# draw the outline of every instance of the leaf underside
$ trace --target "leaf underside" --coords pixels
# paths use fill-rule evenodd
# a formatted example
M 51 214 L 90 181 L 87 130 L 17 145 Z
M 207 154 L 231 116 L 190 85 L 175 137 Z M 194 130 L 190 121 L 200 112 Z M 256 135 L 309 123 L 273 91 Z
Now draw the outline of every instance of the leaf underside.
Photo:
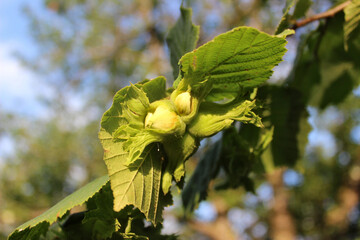
M 164 97 L 165 91 L 165 78 L 159 77 L 152 80 L 143 82 L 134 86 L 124 88 L 115 95 L 113 105 L 104 115 L 102 119 L 99 137 L 104 149 L 104 160 L 107 166 L 114 198 L 114 210 L 119 211 L 127 205 L 132 205 L 140 210 L 145 215 L 146 219 L 154 223 L 161 222 L 162 208 L 169 202 L 162 195 L 160 190 L 162 161 L 164 155 L 163 150 L 159 149 L 156 143 L 147 146 L 136 161 L 136 164 L 128 165 L 129 153 L 124 148 L 124 141 L 116 138 L 117 130 L 130 124 L 137 124 L 139 129 L 135 131 L 141 131 L 144 121 L 139 114 L 146 110 L 141 103 L 148 101 L 145 96 L 151 101 L 155 101 Z M 136 104 L 137 111 L 131 109 L 132 104 Z M 134 89 L 141 95 L 136 95 L 132 94 Z M 134 121 L 132 116 L 136 117 Z
M 133 205 L 146 215 L 147 220 L 151 221 L 155 224 L 161 221 L 162 203 L 160 197 L 161 174 L 162 160 L 162 154 L 157 148 L 156 144 L 152 144 L 146 148 L 137 167 L 130 167 L 125 164 L 128 158 L 128 153 L 123 150 L 121 141 L 117 143 L 113 141 L 111 136 L 106 131 L 102 130 L 99 136 L 105 149 L 104 160 L 107 166 L 114 197 L 114 210 L 119 211 L 127 205 Z

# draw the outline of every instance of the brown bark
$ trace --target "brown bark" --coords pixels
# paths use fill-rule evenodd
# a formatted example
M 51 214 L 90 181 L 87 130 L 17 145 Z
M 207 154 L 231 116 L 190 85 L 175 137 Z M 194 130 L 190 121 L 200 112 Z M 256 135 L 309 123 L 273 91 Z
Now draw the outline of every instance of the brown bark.
M 282 177 L 285 169 L 277 169 L 267 177 L 274 190 L 274 198 L 271 205 L 272 207 L 270 215 L 270 233 L 271 239 L 278 240 L 291 240 L 296 238 L 296 229 L 292 217 L 289 212 L 287 208 L 288 207 L 289 193 L 285 186 L 284 186 Z
M 337 6 L 322 13 L 320 13 L 310 17 L 297 22 L 293 25 L 292 29 L 296 29 L 300 27 L 302 27 L 312 22 L 322 19 L 332 17 L 336 14 L 341 11 L 352 2 L 349 0 Z

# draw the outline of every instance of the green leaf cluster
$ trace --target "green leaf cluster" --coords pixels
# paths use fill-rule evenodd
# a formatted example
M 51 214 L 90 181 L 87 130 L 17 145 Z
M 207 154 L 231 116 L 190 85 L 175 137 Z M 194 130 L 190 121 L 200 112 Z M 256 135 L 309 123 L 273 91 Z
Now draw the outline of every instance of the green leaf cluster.
M 292 73 L 283 85 L 259 87 L 271 76 L 273 67 L 280 62 L 285 52 L 286 37 L 294 32 L 286 29 L 292 26 L 296 20 L 305 16 L 312 2 L 308 0 L 287 1 L 283 16 L 274 37 L 250 27 L 237 27 L 194 50 L 199 38 L 199 27 L 191 23 L 191 9 L 181 8 L 181 16 L 166 39 L 170 50 L 175 82 L 171 88 L 166 89 L 166 78 L 158 77 L 125 87 L 115 94 L 111 108 L 103 115 L 99 137 L 104 149 L 104 159 L 109 175 L 96 180 L 68 197 L 40 216 L 20 226 L 10 235 L 10 239 L 172 239 L 176 236 L 161 236 L 162 209 L 172 203 L 171 187 L 174 183 L 180 188 L 184 186 L 185 161 L 197 151 L 202 139 L 211 137 L 222 131 L 221 139 L 205 149 L 205 153 L 182 192 L 182 200 L 186 209 L 192 211 L 200 201 L 206 198 L 209 185 L 221 172 L 221 181 L 214 184 L 217 189 L 244 187 L 248 191 L 254 191 L 253 173 L 269 171 L 275 165 L 285 165 L 294 166 L 301 154 L 308 131 L 306 106 L 313 106 L 323 109 L 330 105 L 342 103 L 360 81 L 358 56 L 360 52 L 359 33 L 359 0 L 353 0 L 342 13 L 320 23 L 319 27 L 302 38 Z M 87 211 L 69 215 L 70 209 L 86 202 Z M 145 228 L 144 218 L 152 223 Z M 266 160 L 262 155 L 265 151 L 269 153 Z
M 310 128 L 307 122 L 308 113 L 305 107 L 312 106 L 324 109 L 329 106 L 338 104 L 344 101 L 350 94 L 355 87 L 360 83 L 359 72 L 359 63 L 358 59 L 360 47 L 358 40 L 358 28 L 353 31 L 352 38 L 346 39 L 343 33 L 348 31 L 346 26 L 349 20 L 346 19 L 346 9 L 354 7 L 352 4 L 345 8 L 345 20 L 342 12 L 320 24 L 318 28 L 303 36 L 299 44 L 294 66 L 292 72 L 283 86 L 273 87 L 268 90 L 262 89 L 267 95 L 271 102 L 270 107 L 271 117 L 271 121 L 274 126 L 274 134 L 271 146 L 275 165 L 287 165 L 294 166 L 296 160 L 302 157 Z M 348 52 L 344 47 L 346 40 L 348 43 Z
M 272 68 L 280 62 L 285 52 L 286 37 L 292 31 L 286 31 L 281 34 L 272 36 L 249 27 L 239 27 L 218 36 L 208 43 L 192 51 L 197 42 L 199 29 L 190 23 L 191 12 L 183 8 L 180 19 L 169 35 L 168 42 L 174 60 L 179 64 L 179 72 L 173 88 L 166 89 L 166 78 L 158 77 L 125 87 L 115 94 L 112 106 L 103 115 L 99 135 L 104 151 L 104 159 L 109 175 L 94 182 L 70 196 L 43 215 L 22 226 L 13 234 L 11 239 L 20 239 L 27 236 L 36 239 L 46 234 L 49 225 L 75 206 L 87 201 L 88 212 L 70 215 L 62 226 L 62 234 L 76 236 L 86 232 L 90 238 L 111 238 L 115 235 L 125 239 L 147 239 L 147 234 L 136 233 L 136 221 L 142 221 L 143 216 L 154 225 L 150 228 L 158 235 L 161 225 L 163 208 L 173 203 L 170 188 L 174 182 L 182 188 L 185 172 L 184 162 L 198 149 L 201 139 L 210 137 L 223 130 L 230 129 L 225 135 L 221 149 L 225 149 L 232 140 L 235 121 L 260 127 L 264 127 L 260 117 L 255 113 L 258 107 L 256 102 L 250 93 L 268 79 L 272 73 Z M 249 171 L 241 169 L 261 150 L 256 143 L 251 150 L 247 149 L 248 143 L 242 145 L 246 152 L 242 154 L 243 160 L 239 165 L 234 159 L 228 156 L 227 161 L 232 168 L 224 167 L 229 176 L 240 174 L 247 180 Z M 181 38 L 179 32 L 186 28 L 190 37 Z M 224 152 L 236 154 L 236 145 Z M 234 183 L 226 182 L 234 187 L 241 185 L 242 181 Z M 111 191 L 105 185 L 110 178 Z M 235 139 L 234 144 L 242 143 L 243 139 Z M 175 49 L 179 44 L 182 49 Z M 101 189 L 100 193 L 91 197 Z
M 197 149 L 201 139 L 212 136 L 217 133 L 230 127 L 234 121 L 253 124 L 258 127 L 263 127 L 260 118 L 253 111 L 256 107 L 256 100 L 249 100 L 248 91 L 261 84 L 272 75 L 272 68 L 281 61 L 281 57 L 285 53 L 286 35 L 272 36 L 247 27 L 239 27 L 218 36 L 208 43 L 184 55 L 179 62 L 180 72 L 173 89 L 165 90 L 165 78 L 160 77 L 123 88 L 115 95 L 112 107 L 103 116 L 99 136 L 104 148 L 104 159 L 108 168 L 111 185 L 114 195 L 114 210 L 118 211 L 131 204 L 145 214 L 146 219 L 156 224 L 161 221 L 162 208 L 169 203 L 163 199 L 170 198 L 169 190 L 173 180 L 180 185 L 185 174 L 184 163 Z M 209 101 L 215 92 L 218 99 L 224 100 L 230 96 L 226 103 Z M 231 88 L 231 95 L 228 94 L 227 88 Z
M 254 192 L 254 183 L 250 175 L 254 168 L 262 169 L 261 156 L 271 142 L 273 133 L 273 129 L 262 129 L 250 124 L 242 124 L 239 129 L 233 126 L 227 129 L 223 133 L 222 138 L 207 148 L 203 156 L 199 162 L 194 172 L 182 191 L 182 202 L 187 212 L 192 212 L 199 202 L 205 199 L 207 195 L 208 187 L 211 181 L 216 178 L 221 169 L 226 174 L 222 181 L 217 183 L 215 186 L 216 189 L 236 188 L 240 186 L 244 186 L 246 190 Z

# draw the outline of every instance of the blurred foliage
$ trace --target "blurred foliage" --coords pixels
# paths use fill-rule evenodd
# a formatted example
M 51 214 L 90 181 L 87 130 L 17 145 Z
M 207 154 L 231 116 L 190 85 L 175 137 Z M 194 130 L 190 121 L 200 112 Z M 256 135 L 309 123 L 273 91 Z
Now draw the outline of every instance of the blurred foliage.
M 344 49 L 344 15 L 340 12 L 335 18 L 322 20 L 317 24 L 299 29 L 299 34 L 288 40 L 298 46 L 297 53 L 291 52 L 296 57 L 293 68 L 288 78 L 272 86 L 260 88 L 256 98 L 264 104 L 261 111 L 266 129 L 270 130 L 274 125 L 273 142 L 260 158 L 247 151 L 238 152 L 233 140 L 224 146 L 232 153 L 226 157 L 227 165 L 219 169 L 218 148 L 210 148 L 195 170 L 198 155 L 188 163 L 188 173 L 194 170 L 194 177 L 199 176 L 193 196 L 196 203 L 190 208 L 196 208 L 198 201 L 206 196 L 216 209 L 217 217 L 213 222 L 199 225 L 195 214 L 195 220 L 183 221 L 182 213 L 174 211 L 185 237 L 196 239 L 202 234 L 209 236 L 223 223 L 221 219 L 224 215 L 238 235 L 260 240 L 275 234 L 277 217 L 281 217 L 274 199 L 285 195 L 285 212 L 293 224 L 297 236 L 312 239 L 353 239 L 359 235 L 359 210 L 360 152 L 359 143 L 350 138 L 353 128 L 360 124 L 359 97 L 353 94 L 353 89 L 359 85 L 359 27 L 346 34 L 348 50 Z M 107 172 L 102 160 L 102 150 L 97 138 L 101 114 L 108 106 L 115 92 L 130 82 L 134 83 L 153 76 L 163 75 L 169 79 L 173 76 L 165 40 L 170 27 L 174 25 L 179 14 L 180 1 L 44 0 L 41 14 L 27 6 L 24 11 L 28 16 L 32 37 L 36 43 L 36 56 L 25 56 L 18 52 L 19 61 L 44 77 L 38 82 L 47 86 L 51 94 L 40 101 L 47 107 L 46 117 L 36 119 L 1 111 L 0 137 L 6 137 L 15 143 L 13 154 L 9 154 L 0 170 L 0 238 L 5 237 L 16 226 L 36 216 L 85 183 Z M 276 0 L 235 1 L 225 0 L 195 1 L 187 0 L 183 4 L 193 9 L 193 23 L 201 26 L 199 39 L 200 45 L 218 34 L 239 25 L 251 26 L 272 34 L 277 27 L 285 2 Z M 283 26 L 289 26 L 298 19 L 322 11 L 334 2 L 298 0 L 286 4 Z M 313 130 L 327 131 L 336 143 L 335 155 L 326 158 L 322 148 L 306 144 L 310 128 L 306 121 L 320 121 L 312 125 Z M 272 172 L 274 165 L 290 165 L 301 178 L 296 184 L 288 184 L 286 177 L 275 182 L 276 172 Z M 88 204 L 93 211 L 85 217 L 94 234 L 99 227 L 108 224 L 106 216 L 97 222 L 90 218 L 100 212 L 95 209 L 102 209 L 95 198 L 112 198 L 103 195 L 94 197 Z M 322 119 L 311 116 L 309 120 L 309 105 L 325 112 L 336 103 L 339 114 L 332 117 L 334 124 L 328 124 Z M 245 209 L 238 218 L 256 213 L 255 221 L 245 227 L 232 219 L 232 213 L 239 212 L 239 208 Z M 250 131 L 243 134 L 254 138 L 238 139 L 244 135 L 235 135 L 241 150 L 246 146 L 256 146 L 258 135 Z M 243 187 L 214 192 L 218 186 L 237 187 L 246 183 L 257 195 L 245 192 Z M 261 198 L 263 189 L 273 190 L 268 199 Z M 212 155 L 213 168 L 203 162 Z M 211 179 L 204 178 L 203 171 L 211 172 Z M 259 234 L 260 225 L 266 230 L 263 235 Z M 128 219 L 118 216 L 120 224 Z M 151 229 L 151 233 L 158 234 L 160 229 Z M 248 179 L 239 183 L 237 176 Z M 58 231 L 53 225 L 50 234 Z M 149 235 L 137 229 L 139 235 Z M 287 169 L 279 175 L 286 176 Z

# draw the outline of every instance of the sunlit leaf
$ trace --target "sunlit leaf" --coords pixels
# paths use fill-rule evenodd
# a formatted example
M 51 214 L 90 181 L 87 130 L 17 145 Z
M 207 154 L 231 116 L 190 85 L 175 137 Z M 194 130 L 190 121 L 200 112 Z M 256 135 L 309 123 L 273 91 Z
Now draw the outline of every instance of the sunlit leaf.
M 150 80 L 146 80 L 135 85 L 141 88 L 146 94 L 148 98 L 150 103 L 155 101 L 158 100 L 162 99 L 166 97 L 166 81 L 165 77 L 160 76 Z
M 246 123 L 251 123 L 259 127 L 263 126 L 262 125 L 261 120 L 255 113 L 251 111 L 255 106 L 255 101 L 242 101 L 244 102 L 236 103 L 220 104 L 208 102 L 203 103 L 200 107 L 198 114 L 190 125 L 188 130 L 193 136 L 200 137 L 208 137 L 213 135 L 224 129 L 228 128 L 235 120 Z
M 185 171 L 184 162 L 196 151 L 200 144 L 198 139 L 193 136 L 189 134 L 185 134 L 183 138 L 171 138 L 166 142 L 164 147 L 168 158 L 168 162 L 164 173 L 162 185 L 163 192 L 166 194 L 171 187 L 173 176 L 176 182 L 180 182 L 184 175 L 185 175 Z
M 19 239 L 38 239 L 41 234 L 45 234 L 49 226 L 60 218 L 64 215 L 75 206 L 78 206 L 84 203 L 102 188 L 109 180 L 108 176 L 103 176 L 91 182 L 78 190 L 61 201 L 39 216 L 23 224 L 15 229 L 15 230 L 9 237 L 10 240 Z
M 156 79 L 136 85 L 129 86 L 121 90 L 115 95 L 113 105 L 104 115 L 101 124 L 101 129 L 99 133 L 99 137 L 104 149 L 104 160 L 107 166 L 114 198 L 114 210 L 119 211 L 127 205 L 132 205 L 137 208 L 143 213 L 147 219 L 155 224 L 161 221 L 162 217 L 161 215 L 163 207 L 169 202 L 160 197 L 162 193 L 160 189 L 162 175 L 161 171 L 163 162 L 165 158 L 163 151 L 159 149 L 157 144 L 149 144 L 153 141 L 140 141 L 139 137 L 143 132 L 145 119 L 150 103 L 147 96 L 156 91 L 158 97 L 165 93 L 165 88 L 163 78 L 156 78 Z M 135 158 L 130 161 L 130 153 L 125 145 L 132 146 L 132 144 L 138 144 L 138 151 L 132 154 Z M 154 101 L 159 99 L 153 98 Z
M 285 47 L 286 41 L 283 36 L 272 36 L 249 27 L 238 27 L 226 33 L 219 35 L 209 42 L 191 52 L 184 55 L 180 60 L 180 64 L 183 75 L 183 79 L 180 83 L 179 88 L 185 90 L 190 86 L 195 88 L 207 83 L 213 84 L 213 88 L 223 88 L 255 87 L 264 82 L 271 76 L 273 67 L 281 61 L 283 56 L 286 51 Z
M 133 205 L 145 214 L 146 218 L 154 223 L 160 222 L 162 218 L 161 214 L 164 206 L 161 197 L 160 199 L 161 172 L 162 162 L 164 158 L 160 150 L 159 152 L 155 143 L 147 147 L 142 154 L 138 164 L 133 167 L 127 165 L 128 153 L 123 150 L 122 142 L 114 142 L 112 136 L 104 130 L 99 133 L 99 137 L 105 150 L 104 159 L 107 166 L 114 197 L 114 210 L 119 211 L 127 205 Z
M 354 30 L 358 27 L 360 20 L 360 0 L 352 0 L 350 4 L 344 9 L 345 16 L 344 31 L 344 39 L 345 37 L 344 45 L 346 50 L 348 50 L 348 42 L 351 35 Z
M 180 11 L 181 13 L 179 18 L 174 26 L 170 31 L 166 39 L 170 52 L 170 56 L 171 64 L 173 68 L 173 75 L 175 80 L 178 76 L 179 70 L 179 66 L 178 64 L 180 59 L 184 54 L 193 50 L 196 46 L 199 37 L 199 33 L 200 27 L 193 24 L 191 20 L 192 14 L 192 10 L 189 8 L 180 7 Z

